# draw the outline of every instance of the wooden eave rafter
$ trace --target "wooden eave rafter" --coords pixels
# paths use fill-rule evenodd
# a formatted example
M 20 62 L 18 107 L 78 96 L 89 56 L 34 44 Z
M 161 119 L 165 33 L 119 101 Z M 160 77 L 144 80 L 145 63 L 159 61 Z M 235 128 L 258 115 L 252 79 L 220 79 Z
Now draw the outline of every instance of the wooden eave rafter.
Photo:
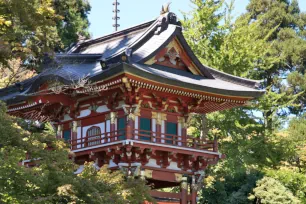
M 96 83 L 98 87 L 107 87 L 111 90 L 124 87 L 129 89 L 129 92 L 132 92 L 130 86 L 135 87 L 135 89 L 143 88 L 149 91 L 160 91 L 169 94 L 177 95 L 183 97 L 187 97 L 196 99 L 200 100 L 201 99 L 205 101 L 210 101 L 218 103 L 222 105 L 225 103 L 237 104 L 237 106 L 243 105 L 248 101 L 253 99 L 254 97 L 231 96 L 219 94 L 214 93 L 205 91 L 201 91 L 179 86 L 171 85 L 162 83 L 155 80 L 148 79 L 135 74 L 128 70 L 124 69 L 106 78 L 99 79 Z M 33 106 L 40 100 L 46 96 L 42 95 L 39 95 L 39 92 L 33 93 L 28 98 L 35 102 L 32 104 L 28 104 L 19 106 L 13 105 L 9 107 L 14 107 L 8 110 L 10 111 L 26 109 L 28 105 L 29 106 Z M 76 94 L 85 95 L 93 91 L 92 89 L 79 88 Z M 52 101 L 52 97 L 49 90 L 49 93 L 44 90 L 40 90 L 46 95 L 48 99 L 50 96 Z M 126 66 L 123 63 L 122 66 Z M 59 102 L 57 99 L 55 102 Z
M 163 92 L 170 93 L 182 96 L 185 96 L 211 101 L 223 103 L 221 102 L 228 102 L 232 103 L 245 104 L 247 100 L 251 100 L 254 98 L 252 97 L 246 97 L 230 96 L 212 93 L 211 92 L 199 91 L 189 89 L 172 85 L 169 85 L 155 81 L 140 77 L 130 73 L 125 74 L 129 79 L 130 83 L 135 87 L 139 87 L 151 90 L 161 91 Z

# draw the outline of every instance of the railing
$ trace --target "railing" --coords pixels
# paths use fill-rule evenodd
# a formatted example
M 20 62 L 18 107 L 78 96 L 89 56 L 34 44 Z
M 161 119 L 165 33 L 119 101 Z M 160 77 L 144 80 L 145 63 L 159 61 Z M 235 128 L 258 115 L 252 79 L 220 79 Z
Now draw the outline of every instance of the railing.
M 150 143 L 161 144 L 169 146 L 184 147 L 195 149 L 212 151 L 217 152 L 218 150 L 218 145 L 216 140 L 212 141 L 204 139 L 196 138 L 187 135 L 185 136 L 180 136 L 176 135 L 150 131 L 138 129 L 132 129 L 128 130 L 127 129 L 123 129 L 91 136 L 90 137 L 86 137 L 74 139 L 70 141 L 72 150 L 79 149 L 100 145 L 128 139 Z
M 110 143 L 116 141 L 125 140 L 126 138 L 125 134 L 126 132 L 125 128 L 124 130 L 119 130 L 108 132 L 103 133 L 86 137 L 81 138 L 73 139 L 69 141 L 73 150 L 76 149 L 80 149 L 93 146 L 97 146 L 97 145 Z

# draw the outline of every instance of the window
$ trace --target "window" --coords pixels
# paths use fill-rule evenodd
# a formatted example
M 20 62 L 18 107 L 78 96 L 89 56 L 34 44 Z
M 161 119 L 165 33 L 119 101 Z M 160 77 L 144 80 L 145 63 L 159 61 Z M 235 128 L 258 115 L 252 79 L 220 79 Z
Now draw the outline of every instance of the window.
M 71 141 L 71 130 L 64 130 L 63 133 L 63 138 L 67 143 L 70 139 Z
M 175 135 L 177 136 L 177 132 L 178 126 L 177 128 L 177 123 L 167 122 L 166 123 L 166 134 L 170 134 L 170 135 L 166 135 L 166 143 L 171 144 L 175 144 L 177 143 L 173 141 L 174 139 L 175 138 L 171 135 Z
M 91 127 L 91 128 L 87 130 L 87 143 L 88 141 L 87 145 L 90 146 L 92 146 L 100 144 L 101 142 L 100 137 L 101 139 L 101 129 L 98 127 Z
M 118 118 L 117 124 L 118 136 L 119 134 L 118 139 L 118 140 L 122 140 L 126 139 L 125 132 L 126 134 L 126 129 L 125 131 L 126 125 L 126 117 L 121 117 L 123 118 Z
M 140 118 L 140 130 L 144 130 L 145 131 L 140 131 L 140 134 L 144 136 L 140 136 L 140 138 L 139 136 L 140 140 L 146 140 L 150 141 L 151 137 L 150 139 L 151 133 L 151 119 L 145 118 Z

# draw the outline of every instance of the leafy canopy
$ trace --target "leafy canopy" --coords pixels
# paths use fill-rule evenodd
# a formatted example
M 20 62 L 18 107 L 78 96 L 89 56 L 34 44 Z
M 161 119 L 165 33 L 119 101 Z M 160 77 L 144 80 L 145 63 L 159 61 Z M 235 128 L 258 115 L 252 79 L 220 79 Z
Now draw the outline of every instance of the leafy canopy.
M 139 203 L 145 200 L 152 200 L 149 194 L 149 187 L 145 185 L 145 182 L 139 179 L 125 178 L 120 171 L 114 172 L 110 172 L 106 166 L 98 171 L 93 167 L 93 163 L 85 163 L 84 171 L 77 176 L 73 173 L 78 167 L 68 158 L 69 150 L 65 142 L 54 137 L 55 133 L 51 135 L 44 133 L 31 133 L 24 130 L 15 123 L 13 118 L 7 115 L 4 105 L 1 102 L 0 107 L 0 199 L 0 203 L 26 203 L 110 203 Z M 31 160 L 31 168 L 21 165 L 23 161 L 27 159 L 27 155 L 33 158 L 37 158 Z

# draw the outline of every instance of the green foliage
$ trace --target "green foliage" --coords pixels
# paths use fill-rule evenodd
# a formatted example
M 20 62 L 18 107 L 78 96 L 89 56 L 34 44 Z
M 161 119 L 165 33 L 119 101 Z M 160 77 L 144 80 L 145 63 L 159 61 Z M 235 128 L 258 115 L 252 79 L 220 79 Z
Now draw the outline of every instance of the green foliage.
M 265 172 L 267 176 L 271 177 L 279 181 L 287 188 L 292 192 L 294 196 L 298 197 L 303 203 L 306 203 L 306 176 L 302 173 L 297 172 L 291 169 L 285 168 L 287 169 L 273 170 L 268 170 Z
M 1 102 L 0 107 L 0 203 L 7 203 L 81 203 L 138 203 L 147 200 L 152 200 L 149 195 L 149 188 L 143 180 L 130 178 L 126 179 L 119 171 L 111 173 L 106 167 L 96 171 L 92 163 L 86 163 L 84 170 L 81 174 L 77 175 L 73 173 L 77 168 L 73 161 L 68 158 L 69 150 L 65 142 L 55 138 L 54 134 L 50 135 L 45 133 L 31 133 L 24 130 L 15 123 L 13 118 L 9 117 L 3 104 Z M 30 168 L 21 165 L 27 155 L 33 158 L 30 164 L 34 166 Z
M 184 30 L 184 35 L 192 49 L 195 54 L 200 57 L 201 60 L 204 64 L 211 65 L 210 60 L 215 58 L 219 50 L 223 40 L 226 31 L 226 27 L 220 26 L 219 22 L 223 19 L 224 13 L 220 11 L 224 1 L 210 1 L 194 0 L 190 0 L 194 5 L 194 10 L 190 13 L 184 13 L 184 20 L 182 23 Z
M 42 1 L 36 0 L 26 0 L 22 1 L 18 0 L 0 0 L 0 65 L 4 68 L 8 68 L 8 63 L 14 59 L 21 59 L 21 65 L 33 69 L 38 69 L 46 53 L 52 55 L 54 51 L 61 51 L 65 47 L 78 40 L 78 35 L 82 35 L 85 37 L 90 37 L 87 31 L 88 23 L 87 15 L 90 10 L 89 2 L 82 0 L 59 0 L 55 1 L 51 0 L 46 0 Z
M 249 198 L 250 200 L 254 200 L 257 202 L 255 203 L 272 204 L 296 204 L 301 203 L 297 198 L 293 196 L 292 192 L 290 191 L 278 181 L 272 178 L 268 177 L 264 177 L 264 178 L 257 182 L 256 188 L 253 189 L 254 193 L 252 196 L 251 194 Z
M 212 203 L 227 204 L 240 204 L 251 203 L 248 198 L 249 194 L 251 193 L 253 189 L 256 185 L 256 181 L 262 179 L 262 174 L 256 171 L 247 172 L 242 168 L 237 167 L 235 172 L 226 168 L 226 165 L 222 164 L 218 164 L 216 172 L 209 172 L 214 176 L 209 176 L 205 179 L 206 185 L 205 189 L 203 189 L 202 194 L 201 203 L 214 204 Z
M 58 33 L 64 48 L 69 47 L 73 43 L 77 42 L 80 37 L 86 39 L 90 37 L 90 35 L 88 31 L 89 23 L 88 19 L 88 15 L 91 9 L 90 5 L 88 0 L 58 0 L 54 2 L 54 6 L 56 14 L 60 15 L 61 19 L 56 21 Z M 57 51 L 61 51 L 61 49 L 57 47 Z
M 286 139 L 290 145 L 287 146 L 288 150 L 290 150 L 290 157 L 288 161 L 290 165 L 294 168 L 298 168 L 297 169 L 298 172 L 305 173 L 306 171 L 306 131 L 305 133 L 306 127 L 306 122 L 305 115 L 303 115 L 303 116 L 295 118 L 290 121 L 289 127 L 287 131 L 287 135 Z
M 207 185 L 202 190 L 202 203 L 294 203 L 305 202 L 305 194 L 304 187 L 306 183 L 302 174 L 305 172 L 306 156 L 305 119 L 302 117 L 292 120 L 288 129 L 285 129 L 292 114 L 304 115 L 306 82 L 305 78 L 306 46 L 305 33 L 306 14 L 301 12 L 296 0 L 289 1 L 277 0 L 251 0 L 247 8 L 247 12 L 233 21 L 231 16 L 232 4 L 227 5 L 222 1 L 194 0 L 194 10 L 188 14 L 184 14 L 184 35 L 199 59 L 205 64 L 234 75 L 262 80 L 261 86 L 266 89 L 266 94 L 247 108 L 246 107 L 225 111 L 207 114 L 207 135 L 208 139 L 219 138 L 220 144 L 220 151 L 228 157 L 217 165 L 208 169 Z M 203 116 L 197 115 L 192 120 L 189 132 L 197 137 L 203 137 Z M 262 191 L 267 188 L 267 192 Z

